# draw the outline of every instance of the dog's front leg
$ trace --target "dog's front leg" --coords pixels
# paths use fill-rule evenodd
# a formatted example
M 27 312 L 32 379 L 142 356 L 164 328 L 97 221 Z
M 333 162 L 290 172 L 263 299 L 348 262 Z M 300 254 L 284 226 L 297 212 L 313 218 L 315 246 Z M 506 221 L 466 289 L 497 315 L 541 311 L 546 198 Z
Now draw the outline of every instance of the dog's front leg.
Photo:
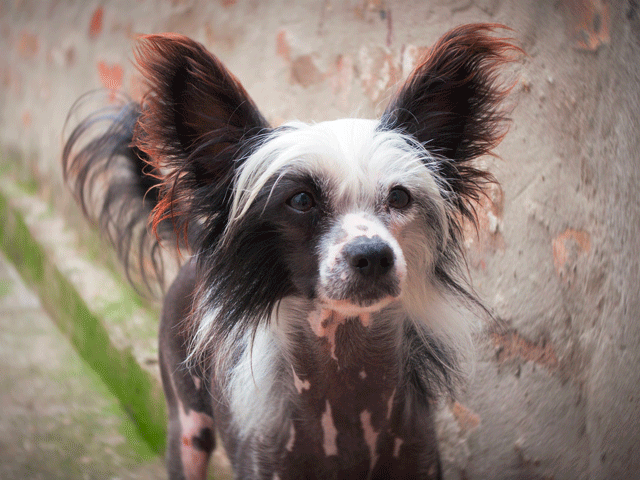
M 170 480 L 205 480 L 210 456 L 215 446 L 214 420 L 207 403 L 201 401 L 208 395 L 199 380 L 190 377 L 186 372 L 174 370 L 173 374 L 167 372 L 167 368 L 163 366 L 163 381 L 169 412 L 167 456 L 166 461 Z
M 194 265 L 190 263 L 183 267 L 176 280 L 166 295 L 160 327 L 159 351 L 162 380 L 169 415 L 167 457 L 167 467 L 170 480 L 202 480 L 206 478 L 208 462 L 215 445 L 215 428 L 208 383 L 198 368 L 188 369 L 185 365 L 187 339 L 183 323 L 191 308 L 191 293 L 195 285 Z

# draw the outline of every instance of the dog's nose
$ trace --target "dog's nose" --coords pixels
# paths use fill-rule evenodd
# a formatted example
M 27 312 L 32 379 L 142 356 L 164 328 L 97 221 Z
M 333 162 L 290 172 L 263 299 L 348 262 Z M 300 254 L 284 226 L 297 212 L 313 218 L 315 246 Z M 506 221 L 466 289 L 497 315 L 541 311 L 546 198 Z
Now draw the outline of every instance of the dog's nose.
M 376 278 L 387 274 L 394 267 L 395 256 L 390 246 L 379 237 L 368 238 L 363 236 L 355 239 L 345 247 L 345 256 L 350 265 L 359 273 L 363 276 Z

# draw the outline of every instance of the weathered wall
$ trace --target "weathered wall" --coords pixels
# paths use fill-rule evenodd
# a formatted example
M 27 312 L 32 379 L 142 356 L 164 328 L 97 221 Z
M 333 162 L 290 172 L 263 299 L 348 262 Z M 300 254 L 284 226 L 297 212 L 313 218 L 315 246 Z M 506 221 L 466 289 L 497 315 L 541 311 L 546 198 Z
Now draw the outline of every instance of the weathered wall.
M 274 125 L 293 118 L 316 121 L 353 115 L 371 117 L 383 106 L 389 88 L 406 75 L 420 53 L 450 27 L 465 22 L 494 21 L 510 25 L 528 56 L 511 72 L 519 76 L 511 98 L 516 105 L 511 130 L 498 152 L 502 158 L 485 160 L 502 185 L 480 211 L 482 227 L 478 237 L 469 237 L 470 269 L 476 287 L 504 325 L 484 335 L 468 385 L 458 402 L 444 406 L 439 421 L 448 479 L 527 478 L 577 479 L 640 478 L 640 264 L 640 158 L 640 8 L 634 0 L 506 1 L 502 0 L 364 1 L 151 0 L 90 2 L 18 0 L 0 2 L 0 144 L 5 152 L 19 151 L 27 168 L 40 182 L 42 193 L 63 206 L 58 165 L 63 121 L 74 100 L 85 91 L 101 87 L 122 88 L 137 98 L 140 93 L 130 50 L 138 33 L 176 31 L 196 38 L 218 55 L 233 70 Z

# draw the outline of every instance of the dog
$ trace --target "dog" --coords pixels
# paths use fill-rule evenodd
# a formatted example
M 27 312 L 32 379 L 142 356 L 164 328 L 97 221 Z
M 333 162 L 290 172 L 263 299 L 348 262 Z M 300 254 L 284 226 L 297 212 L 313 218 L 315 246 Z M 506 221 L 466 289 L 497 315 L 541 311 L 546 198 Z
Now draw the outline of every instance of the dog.
M 218 432 L 238 479 L 442 478 L 434 421 L 436 400 L 452 393 L 459 377 L 460 361 L 471 347 L 471 313 L 485 309 L 465 279 L 463 225 L 475 220 L 474 207 L 493 176 L 476 165 L 475 158 L 491 153 L 506 132 L 507 114 L 504 100 L 510 89 L 499 77 L 518 49 L 509 39 L 495 37 L 496 24 L 476 24 L 457 27 L 438 40 L 391 99 L 379 120 L 346 119 L 310 124 L 292 122 L 272 129 L 237 79 L 200 44 L 176 33 L 141 37 L 135 55 L 148 91 L 141 102 L 118 100 L 86 117 L 71 134 L 62 153 L 65 178 L 87 216 L 97 222 L 118 251 L 127 269 L 139 271 L 145 282 L 164 271 L 161 243 L 189 253 L 165 296 L 159 335 L 160 369 L 169 412 L 167 466 L 170 479 L 204 479 Z

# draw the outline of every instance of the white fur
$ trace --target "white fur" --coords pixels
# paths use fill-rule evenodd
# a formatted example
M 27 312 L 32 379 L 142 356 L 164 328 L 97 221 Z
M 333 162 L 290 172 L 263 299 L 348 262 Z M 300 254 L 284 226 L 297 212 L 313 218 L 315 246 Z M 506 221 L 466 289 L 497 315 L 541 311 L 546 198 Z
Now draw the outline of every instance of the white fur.
M 290 343 L 290 329 L 296 326 L 301 319 L 305 319 L 309 304 L 302 300 L 290 297 L 281 301 L 272 314 L 272 322 L 264 322 L 257 328 L 252 342 L 251 336 L 239 335 L 237 331 L 232 331 L 225 341 L 217 343 L 216 358 L 214 362 L 215 374 L 228 401 L 234 425 L 241 440 L 260 434 L 283 434 L 293 428 L 286 420 L 288 409 L 294 402 L 295 393 L 299 394 L 313 386 L 308 380 L 300 380 L 292 366 L 290 353 L 294 347 Z M 211 326 L 217 312 L 212 311 L 202 317 L 202 321 Z M 244 347 L 239 359 L 234 359 L 233 350 Z M 282 389 L 284 382 L 290 383 L 289 388 Z M 201 328 L 202 334 L 207 330 Z
M 343 119 L 311 125 L 300 123 L 287 124 L 288 130 L 279 131 L 243 162 L 236 178 L 231 214 L 231 225 L 243 216 L 260 191 L 270 179 L 288 170 L 294 170 L 315 175 L 330 182 L 332 199 L 337 204 L 344 204 L 350 209 L 363 204 L 368 205 L 381 186 L 391 187 L 398 183 L 424 191 L 433 199 L 441 199 L 438 183 L 443 181 L 435 175 L 434 159 L 422 146 L 410 137 L 394 131 L 377 131 L 378 122 L 373 120 L 355 119 Z M 438 201 L 439 214 L 444 215 L 444 202 Z
M 438 289 L 435 285 L 423 282 L 412 283 L 409 279 L 403 300 L 403 305 L 409 319 L 414 325 L 419 335 L 425 339 L 429 337 L 435 337 L 455 353 L 459 361 L 464 362 L 472 357 L 473 349 L 473 333 L 478 329 L 477 316 L 460 303 L 460 298 L 454 298 Z
M 247 339 L 247 346 L 244 350 L 239 360 L 234 363 L 226 362 L 217 369 L 219 375 L 226 369 L 227 375 L 222 384 L 227 396 L 234 424 L 237 429 L 240 438 L 245 438 L 254 432 L 271 433 L 274 426 L 280 429 L 284 422 L 286 411 L 288 396 L 283 394 L 278 377 L 282 375 L 283 361 L 281 350 L 276 337 L 269 326 L 264 326 L 257 329 L 252 343 Z

